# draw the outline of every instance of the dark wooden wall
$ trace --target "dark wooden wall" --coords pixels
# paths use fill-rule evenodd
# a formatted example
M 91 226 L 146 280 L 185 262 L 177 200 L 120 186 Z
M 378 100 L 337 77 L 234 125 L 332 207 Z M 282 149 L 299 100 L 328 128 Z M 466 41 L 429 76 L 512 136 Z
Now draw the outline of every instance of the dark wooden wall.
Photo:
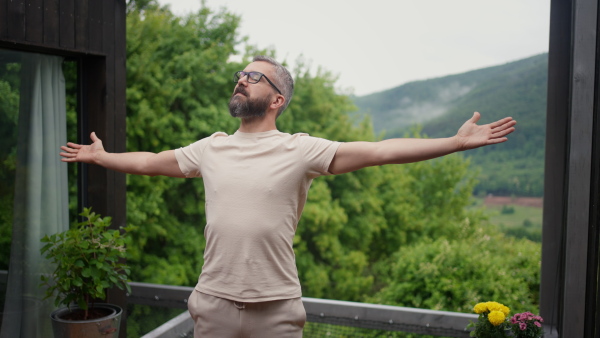
M 126 89 L 125 76 L 126 57 L 125 53 L 126 5 L 124 0 L 0 0 L 0 48 L 65 56 L 79 63 L 79 94 L 81 120 L 83 120 L 81 142 L 89 142 L 89 131 L 95 131 L 109 151 L 121 152 L 125 151 L 125 93 Z M 124 224 L 125 206 L 125 181 L 123 175 L 90 166 L 88 181 L 83 185 L 87 187 L 86 205 L 90 205 L 103 214 L 111 215 L 119 226 Z
M 598 137 L 600 133 L 599 95 L 600 91 L 600 54 L 598 50 L 600 25 L 598 0 L 552 0 L 551 4 L 546 151 L 542 254 L 542 278 L 540 300 L 540 310 L 545 322 L 552 330 L 546 337 L 600 337 L 599 260 L 599 254 L 600 144 Z
M 65 56 L 78 62 L 79 73 L 78 80 L 79 84 L 80 136 L 79 142 L 89 143 L 89 132 L 94 130 L 102 140 L 106 150 L 113 152 L 124 152 L 126 144 L 125 117 L 126 113 L 125 104 L 126 81 L 125 77 L 126 57 L 125 45 L 126 33 L 126 4 L 124 0 L 0 0 L 0 48 Z M 83 166 L 80 170 L 81 185 L 80 204 L 84 206 L 91 206 L 99 213 L 113 217 L 113 227 L 125 226 L 126 197 L 125 176 L 96 166 Z M 109 294 L 110 302 L 125 307 L 127 301 L 124 292 L 117 290 Z M 123 338 L 125 330 L 121 330 Z
M 115 53 L 115 47 L 119 42 L 124 42 L 124 29 L 125 7 L 124 1 L 106 0 L 108 1 L 90 0 L 0 0 L 0 40 L 7 42 L 13 42 L 33 48 L 37 47 L 42 51 L 49 49 L 54 49 L 63 54 L 67 52 L 92 54 L 108 56 Z

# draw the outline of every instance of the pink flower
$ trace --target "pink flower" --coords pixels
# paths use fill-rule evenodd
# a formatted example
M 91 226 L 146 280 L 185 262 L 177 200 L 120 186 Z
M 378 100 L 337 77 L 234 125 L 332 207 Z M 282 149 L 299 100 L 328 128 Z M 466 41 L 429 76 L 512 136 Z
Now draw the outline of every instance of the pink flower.
M 527 326 L 526 323 L 522 323 L 522 321 L 519 325 L 520 329 L 522 330 L 526 330 Z
M 542 325 L 541 326 L 540 322 L 536 321 L 534 323 L 537 327 L 541 327 Z

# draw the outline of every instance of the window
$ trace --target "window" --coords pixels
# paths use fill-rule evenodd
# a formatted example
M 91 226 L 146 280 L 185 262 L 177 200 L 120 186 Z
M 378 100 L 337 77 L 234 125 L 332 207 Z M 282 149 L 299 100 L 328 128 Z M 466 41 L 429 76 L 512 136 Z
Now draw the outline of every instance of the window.
M 53 306 L 51 298 L 43 302 L 43 290 L 39 288 L 40 273 L 49 272 L 39 252 L 41 246 L 40 239 L 45 235 L 65 230 L 69 225 L 69 203 L 74 213 L 77 206 L 69 196 L 69 192 L 76 194 L 74 175 L 68 185 L 66 164 L 61 162 L 58 155 L 59 146 L 65 143 L 67 136 L 67 110 L 70 110 L 69 119 L 71 125 L 76 124 L 75 108 L 76 104 L 76 68 L 72 62 L 65 63 L 63 57 L 39 54 L 0 50 L 0 184 L 0 269 L 2 273 L 0 280 L 0 303 L 2 311 L 2 324 L 0 328 L 2 336 L 19 336 L 36 337 L 50 334 L 49 311 Z M 71 95 L 67 96 L 67 86 Z

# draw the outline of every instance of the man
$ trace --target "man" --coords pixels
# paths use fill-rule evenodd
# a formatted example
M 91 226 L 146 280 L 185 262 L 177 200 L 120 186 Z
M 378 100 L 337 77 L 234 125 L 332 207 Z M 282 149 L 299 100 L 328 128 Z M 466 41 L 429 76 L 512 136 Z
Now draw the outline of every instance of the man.
M 131 174 L 179 177 L 203 177 L 206 195 L 205 262 L 197 284 L 187 304 L 195 323 L 195 337 L 301 337 L 306 315 L 300 299 L 301 291 L 296 268 L 292 241 L 312 180 L 318 176 L 351 172 L 369 166 L 406 163 L 425 160 L 464 150 L 507 141 L 506 136 L 514 131 L 515 121 L 509 117 L 487 125 L 477 125 L 480 116 L 477 112 L 459 130 L 454 137 L 439 139 L 393 139 L 376 142 L 359 142 L 339 143 L 302 134 L 285 134 L 277 130 L 276 119 L 287 106 L 293 94 L 293 78 L 283 66 L 271 58 L 259 56 L 242 71 L 236 72 L 234 79 L 237 83 L 229 104 L 230 114 L 242 120 L 239 129 L 232 136 L 219 132 L 185 147 L 156 154 L 140 152 L 117 154 L 104 151 L 101 140 L 92 132 L 92 145 L 68 144 L 62 147 L 63 161 L 92 163 L 114 170 Z

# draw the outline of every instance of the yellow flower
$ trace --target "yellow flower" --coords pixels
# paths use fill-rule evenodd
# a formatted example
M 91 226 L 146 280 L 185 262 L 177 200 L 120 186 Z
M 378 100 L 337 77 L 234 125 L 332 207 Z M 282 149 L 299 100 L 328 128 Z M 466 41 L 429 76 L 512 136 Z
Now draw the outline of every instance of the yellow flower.
M 477 303 L 473 309 L 473 310 L 476 314 L 480 314 L 485 312 L 489 310 L 488 309 L 486 303 Z
M 500 311 L 494 310 L 488 314 L 488 319 L 492 325 L 497 326 L 501 324 L 505 321 L 506 317 L 504 313 Z
M 507 316 L 510 311 L 510 309 L 504 305 L 500 303 L 496 302 L 487 302 L 486 305 L 489 311 L 498 311 L 502 312 Z
M 499 311 L 501 306 L 501 304 L 496 302 L 490 301 L 491 302 L 486 302 L 486 305 L 489 311 Z

